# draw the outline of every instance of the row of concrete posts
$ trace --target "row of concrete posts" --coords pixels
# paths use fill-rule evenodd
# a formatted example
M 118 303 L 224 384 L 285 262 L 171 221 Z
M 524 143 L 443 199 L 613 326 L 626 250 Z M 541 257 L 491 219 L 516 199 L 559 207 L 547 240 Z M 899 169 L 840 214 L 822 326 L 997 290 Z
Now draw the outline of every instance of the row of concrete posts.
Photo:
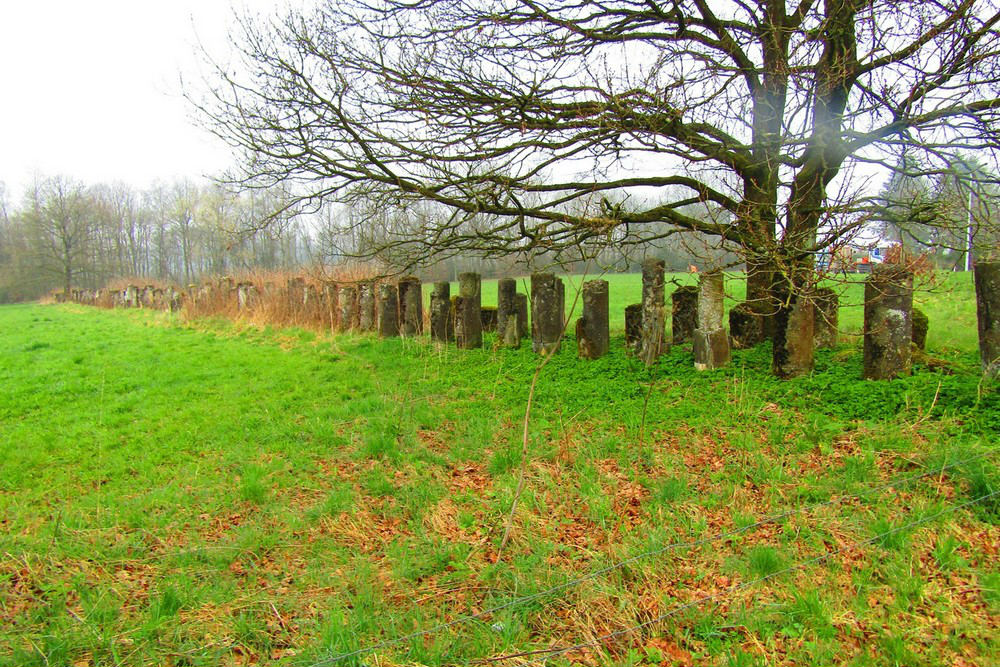
M 695 367 L 701 371 L 728 365 L 732 348 L 747 348 L 771 338 L 774 345 L 774 373 L 789 378 L 811 371 L 814 349 L 837 346 L 839 297 L 831 289 L 818 289 L 809 293 L 785 294 L 769 312 L 749 300 L 730 309 L 727 332 L 724 321 L 725 278 L 719 270 L 699 275 L 699 285 L 678 287 L 671 295 L 672 339 L 666 337 L 664 261 L 651 259 L 642 264 L 642 301 L 625 308 L 625 350 L 650 366 L 674 344 L 692 343 Z M 429 323 L 431 339 L 466 349 L 483 347 L 483 332 L 495 331 L 500 345 L 516 349 L 529 334 L 533 350 L 541 355 L 558 352 L 567 328 L 565 283 L 552 273 L 534 273 L 530 279 L 530 295 L 518 293 L 515 279 L 498 280 L 497 308 L 484 308 L 481 303 L 481 282 L 479 273 L 460 273 L 458 295 L 451 296 L 449 282 L 434 283 L 430 298 Z M 415 277 L 404 277 L 394 284 L 369 281 L 350 284 L 325 283 L 320 289 L 301 278 L 289 279 L 286 289 L 289 307 L 325 313 L 331 327 L 341 331 L 377 331 L 381 337 L 416 336 L 424 333 L 422 283 Z M 865 378 L 889 379 L 910 373 L 913 349 L 924 349 L 928 318 L 913 306 L 913 274 L 900 265 L 877 265 L 865 284 L 863 345 Z M 196 302 L 218 294 L 235 300 L 239 310 L 251 308 L 259 297 L 258 287 L 223 277 L 217 285 L 189 286 L 187 291 L 130 285 L 121 290 L 72 290 L 68 298 L 81 304 L 178 310 L 186 298 Z M 974 268 L 981 359 L 987 376 L 1000 375 L 1000 262 L 980 263 Z M 578 355 L 595 360 L 609 351 L 609 286 L 606 280 L 586 280 L 581 290 L 582 313 L 575 326 Z

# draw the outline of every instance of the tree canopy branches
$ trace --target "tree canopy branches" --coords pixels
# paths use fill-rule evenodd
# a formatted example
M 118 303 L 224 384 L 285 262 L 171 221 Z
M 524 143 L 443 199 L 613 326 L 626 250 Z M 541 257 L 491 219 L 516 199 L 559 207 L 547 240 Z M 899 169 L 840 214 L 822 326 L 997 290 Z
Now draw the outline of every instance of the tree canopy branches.
M 240 63 L 218 64 L 205 97 L 192 96 L 210 127 L 247 157 L 234 180 L 248 186 L 292 183 L 302 202 L 317 206 L 340 200 L 370 214 L 352 217 L 349 224 L 364 224 L 389 206 L 407 210 L 419 201 L 438 206 L 384 239 L 397 255 L 409 249 L 415 262 L 455 248 L 488 253 L 577 250 L 586 244 L 638 244 L 682 230 L 712 235 L 788 277 L 814 253 L 856 231 L 872 213 L 875 196 L 850 177 L 877 165 L 894 170 L 904 148 L 930 171 L 944 172 L 963 154 L 973 152 L 995 174 L 1000 137 L 1000 9 L 995 0 L 826 0 L 731 2 L 630 0 L 348 0 L 269 20 L 243 18 L 239 27 Z

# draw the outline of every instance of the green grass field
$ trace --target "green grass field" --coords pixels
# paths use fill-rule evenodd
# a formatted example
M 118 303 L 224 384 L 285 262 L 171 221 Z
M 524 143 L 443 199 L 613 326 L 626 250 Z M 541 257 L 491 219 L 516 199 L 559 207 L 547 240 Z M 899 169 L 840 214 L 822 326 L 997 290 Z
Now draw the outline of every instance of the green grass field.
M 693 372 L 690 350 L 677 346 L 651 370 L 622 354 L 621 311 L 639 296 L 637 276 L 612 277 L 613 354 L 592 362 L 577 360 L 571 338 L 539 375 L 528 431 L 523 488 L 505 548 L 501 539 L 521 474 L 524 411 L 537 360 L 530 350 L 448 350 L 420 341 L 254 328 L 221 320 L 184 322 L 164 313 L 34 305 L 0 309 L 0 665 L 243 665 L 252 664 L 463 665 L 507 655 L 592 643 L 550 658 L 551 665 L 999 664 L 1000 594 L 1000 474 L 995 453 L 1000 432 L 1000 391 L 980 386 L 971 285 L 951 275 L 939 291 L 918 296 L 932 320 L 929 348 L 937 363 L 917 363 L 912 377 L 881 383 L 862 381 L 860 343 L 851 337 L 836 351 L 820 351 L 813 375 L 784 383 L 769 376 L 770 349 L 736 351 L 731 368 L 703 374 Z M 336 657 L 511 602 L 507 608 L 337 662 Z M 850 331 L 859 328 L 859 287 L 851 285 L 841 323 Z M 535 653 L 487 664 L 520 665 L 547 657 Z M 484 285 L 484 302 L 495 300 L 495 288 Z

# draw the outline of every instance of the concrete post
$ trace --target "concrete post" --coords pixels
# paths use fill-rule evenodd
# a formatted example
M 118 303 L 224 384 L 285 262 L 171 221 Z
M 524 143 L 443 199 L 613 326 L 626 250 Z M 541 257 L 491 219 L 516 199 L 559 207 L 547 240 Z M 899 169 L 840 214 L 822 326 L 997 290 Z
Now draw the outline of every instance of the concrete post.
M 386 284 L 379 285 L 378 310 L 378 330 L 379 336 L 383 338 L 399 336 L 398 305 L 398 291 L 396 285 Z
M 505 278 L 498 281 L 496 328 L 500 337 L 506 337 L 507 322 L 508 318 L 516 313 L 517 307 L 517 300 L 516 283 L 515 279 Z
M 607 353 L 609 346 L 609 289 L 608 282 L 604 280 L 592 280 L 584 283 L 582 289 L 583 314 L 578 320 L 576 326 L 576 333 L 579 357 L 587 359 L 596 359 Z
M 415 336 L 423 333 L 422 284 L 418 278 L 410 276 L 401 279 L 398 284 L 399 312 L 399 318 L 400 334 L 404 336 Z
M 327 316 L 330 329 L 332 331 L 337 329 L 339 320 L 339 289 L 337 284 L 332 281 L 327 281 L 324 286 L 325 298 L 327 310 Z
M 492 333 L 497 331 L 498 312 L 496 307 L 486 306 L 481 306 L 480 315 L 482 333 Z
M 707 370 L 725 366 L 730 361 L 730 350 L 728 336 L 723 326 L 724 300 L 724 277 L 721 271 L 713 271 L 701 275 L 698 290 L 697 327 L 693 334 L 693 349 L 695 360 L 695 369 L 700 370 Z
M 537 353 L 552 354 L 559 350 L 563 329 L 563 312 L 559 310 L 560 303 L 557 277 L 550 273 L 536 273 L 531 275 L 531 325 L 533 350 Z
M 359 329 L 363 332 L 371 332 L 375 330 L 377 320 L 375 286 L 374 282 L 368 281 L 359 284 L 358 289 Z
M 814 317 L 815 310 L 811 294 L 803 288 L 795 294 L 778 294 L 779 305 L 772 319 L 773 325 L 772 371 L 778 377 L 787 379 L 806 375 L 812 371 L 814 364 Z
M 479 273 L 460 273 L 459 278 L 459 295 L 455 300 L 455 334 L 457 347 L 461 349 L 472 349 L 482 347 L 481 299 L 481 281 Z
M 820 288 L 813 293 L 814 313 L 814 343 L 816 348 L 834 348 L 838 345 L 839 327 L 839 299 L 835 291 L 829 288 Z
M 672 342 L 676 345 L 689 342 L 693 339 L 693 333 L 697 326 L 698 290 L 697 286 L 681 286 L 672 293 Z
M 516 293 L 516 306 L 518 318 L 518 333 L 520 340 L 530 336 L 529 319 L 529 310 L 528 297 L 526 294 Z
M 871 275 L 865 283 L 864 324 L 864 378 L 877 380 L 893 378 L 911 373 L 912 311 L 912 273 L 901 266 L 882 264 L 874 267 Z
M 430 299 L 430 328 L 432 341 L 447 342 L 454 340 L 455 336 L 454 329 L 454 319 L 451 312 L 450 283 L 446 282 L 438 282 L 434 284 Z
M 638 355 L 641 349 L 642 331 L 642 303 L 627 305 L 624 312 L 625 322 L 625 345 L 627 354 Z
M 764 331 L 764 317 L 755 311 L 751 302 L 745 301 L 733 307 L 729 313 L 729 326 L 730 340 L 733 347 L 737 349 L 745 349 L 753 347 L 762 342 L 766 339 Z
M 642 335 L 639 354 L 640 359 L 648 366 L 653 365 L 662 353 L 666 351 L 668 346 L 665 329 L 664 276 L 664 261 L 650 257 L 642 263 Z
M 929 325 L 929 318 L 923 311 L 915 307 L 912 310 L 912 343 L 917 349 L 922 351 L 926 349 L 926 341 Z
M 565 305 L 566 304 L 565 291 L 565 284 L 563 280 L 557 277 L 555 284 L 558 302 L 557 309 L 559 314 L 560 328 L 560 332 L 565 332 L 567 328 L 568 322 Z
M 1000 378 L 1000 262 L 976 262 L 974 269 L 974 276 L 977 304 L 977 313 L 980 353 L 985 377 L 992 380 Z
M 339 289 L 339 331 L 346 332 L 356 329 L 358 325 L 358 291 L 356 286 L 344 286 Z
M 504 346 L 513 349 L 519 349 L 522 337 L 521 332 L 522 327 L 520 322 L 521 314 L 516 310 L 509 315 L 506 321 L 505 328 L 502 334 L 502 342 Z

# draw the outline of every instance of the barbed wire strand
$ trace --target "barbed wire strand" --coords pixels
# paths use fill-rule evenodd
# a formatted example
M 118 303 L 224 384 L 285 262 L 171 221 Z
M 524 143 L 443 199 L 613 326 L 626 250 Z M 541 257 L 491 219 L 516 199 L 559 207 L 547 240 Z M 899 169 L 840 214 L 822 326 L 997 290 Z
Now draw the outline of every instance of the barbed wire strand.
M 420 637 L 484 618 L 501 611 L 546 597 L 571 588 L 642 560 L 674 550 L 700 546 L 721 540 L 725 540 L 801 513 L 840 503 L 855 498 L 862 498 L 894 487 L 903 486 L 929 476 L 938 475 L 946 471 L 992 455 L 997 452 L 1000 448 L 992 448 L 974 456 L 920 473 L 897 479 L 863 491 L 842 495 L 809 505 L 803 506 L 770 516 L 743 527 L 686 542 L 674 542 L 630 557 L 577 578 L 519 598 L 421 630 L 417 630 L 373 645 L 327 658 L 310 664 L 309 667 L 323 667 L 364 655 Z
M 740 584 L 720 592 L 705 596 L 678 606 L 654 618 L 633 626 L 607 634 L 590 641 L 560 648 L 532 652 L 544 652 L 548 654 L 525 663 L 521 663 L 521 667 L 540 664 L 571 651 L 594 647 L 602 643 L 634 632 L 658 623 L 687 609 L 699 606 L 706 602 L 727 598 L 743 590 L 785 574 L 823 561 L 852 549 L 875 543 L 891 535 L 929 522 L 948 514 L 970 506 L 1000 494 L 1000 489 L 909 523 L 892 529 L 872 537 L 798 563 L 761 577 Z M 522 653 L 510 656 L 502 656 L 492 659 L 497 662 L 522 656 Z

